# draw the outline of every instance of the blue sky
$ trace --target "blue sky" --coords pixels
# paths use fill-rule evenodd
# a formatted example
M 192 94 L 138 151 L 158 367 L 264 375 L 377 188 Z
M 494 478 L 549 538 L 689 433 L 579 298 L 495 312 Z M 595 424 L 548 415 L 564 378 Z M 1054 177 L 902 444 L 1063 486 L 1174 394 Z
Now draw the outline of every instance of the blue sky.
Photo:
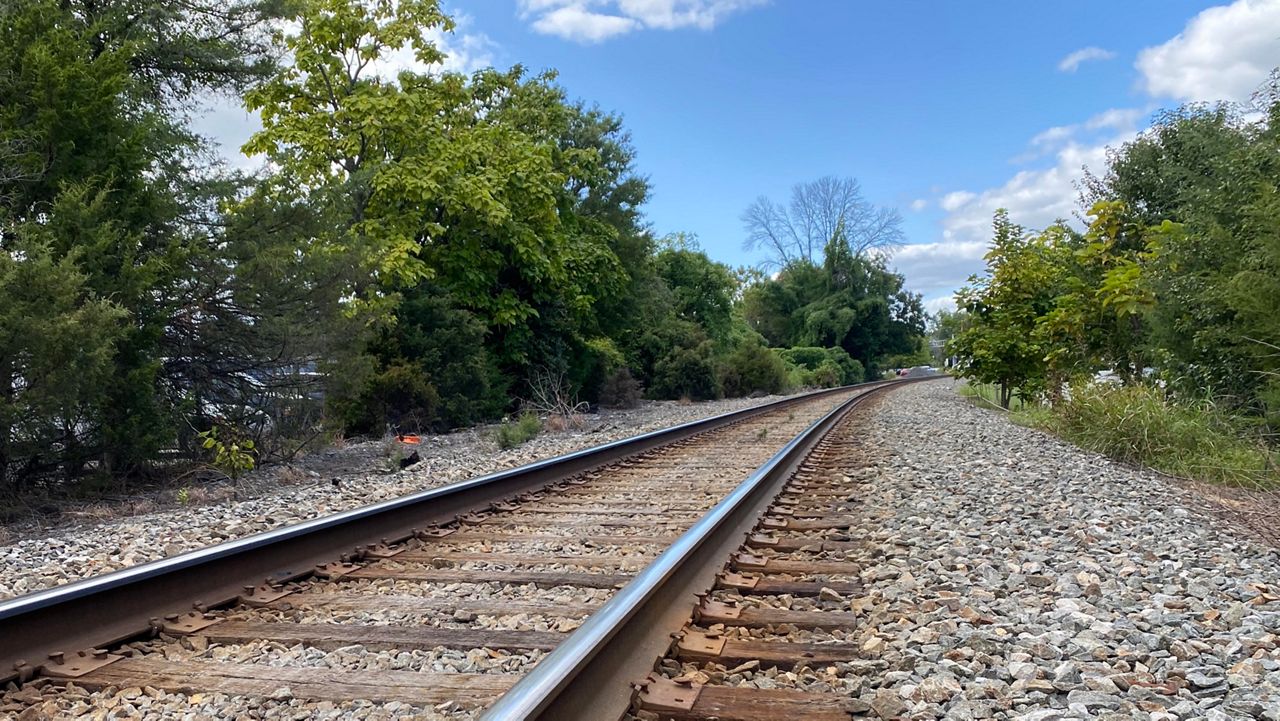
M 831 174 L 857 177 L 870 201 L 900 209 L 910 245 L 896 253 L 895 264 L 934 309 L 945 305 L 952 291 L 980 266 L 991 211 L 1008 206 L 1016 220 L 1034 228 L 1072 212 L 1081 164 L 1100 172 L 1106 146 L 1124 142 L 1142 129 L 1155 109 L 1193 100 L 1244 100 L 1280 59 L 1280 0 L 1238 0 L 1229 4 L 1180 0 L 1077 0 L 1072 3 L 780 0 L 480 0 L 445 4 L 461 21 L 453 36 L 440 39 L 459 69 L 520 63 L 534 70 L 555 68 L 567 93 L 623 115 L 654 193 L 646 213 L 656 232 L 692 231 L 712 257 L 735 266 L 761 259 L 742 249 L 741 211 L 759 194 L 784 201 L 792 184 Z M 215 135 L 236 136 L 234 112 L 207 117 Z

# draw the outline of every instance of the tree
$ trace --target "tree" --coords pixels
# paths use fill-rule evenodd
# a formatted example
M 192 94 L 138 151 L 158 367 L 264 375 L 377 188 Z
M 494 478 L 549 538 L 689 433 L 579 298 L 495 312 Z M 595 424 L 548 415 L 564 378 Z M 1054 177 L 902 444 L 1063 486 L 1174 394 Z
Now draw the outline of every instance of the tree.
M 665 246 L 656 256 L 657 271 L 671 293 L 672 309 L 676 318 L 696 324 L 714 341 L 725 341 L 730 329 L 733 297 L 736 281 L 730 270 L 724 265 L 711 260 L 705 253 L 697 248 L 696 239 L 681 233 L 665 238 Z
M 844 235 L 854 255 L 862 257 L 874 250 L 890 250 L 904 241 L 901 216 L 895 209 L 874 206 L 863 197 L 860 185 L 856 179 L 825 176 L 814 181 L 793 185 L 790 202 L 785 205 L 760 195 L 744 212 L 742 218 L 747 236 L 744 246 L 747 250 L 762 249 L 768 254 L 766 265 L 780 268 L 796 262 L 820 263 L 822 250 L 838 231 Z
M 773 279 L 757 283 L 744 292 L 743 313 L 746 323 L 776 347 L 812 346 L 840 348 L 874 375 L 885 356 L 913 351 L 924 328 L 925 317 L 920 297 L 905 290 L 902 277 L 887 270 L 882 259 L 858 254 L 843 233 L 842 226 L 837 226 L 836 235 L 825 244 L 822 264 L 801 260 L 784 267 Z
M 102 475 L 121 477 L 144 472 L 163 447 L 173 447 L 191 400 L 166 393 L 165 361 L 171 349 L 173 321 L 192 287 L 196 257 L 209 250 L 206 220 L 226 197 L 196 137 L 186 128 L 187 103 L 199 93 L 232 91 L 254 81 L 270 64 L 262 30 L 271 13 L 269 3 L 172 3 L 161 0 L 20 0 L 5 6 L 0 33 L 0 155 L 0 252 L 14 254 L 21 227 L 40 223 L 51 270 L 73 262 L 86 297 L 109 299 L 126 317 L 110 346 L 110 382 L 85 402 L 92 405 L 75 424 L 64 429 L 65 440 L 45 450 L 42 463 L 54 457 L 74 475 L 87 467 Z
M 1052 259 L 1053 249 L 1045 237 L 1032 236 L 1009 219 L 1007 211 L 999 209 L 994 216 L 992 248 L 986 255 L 987 268 L 985 276 L 972 276 L 956 296 L 957 308 L 968 316 L 970 325 L 952 338 L 947 350 L 959 357 L 959 369 L 963 375 L 980 382 L 998 384 L 1000 406 L 1007 408 L 1014 395 L 1029 400 L 1046 387 L 1046 356 L 1049 349 L 1036 332 L 1038 322 L 1052 310 L 1058 284 L 1058 270 Z
M 111 368 L 116 343 L 122 338 L 127 314 L 120 306 L 96 297 L 87 286 L 85 274 L 78 268 L 76 252 L 59 255 L 52 251 L 51 230 L 32 221 L 13 228 L 7 247 L 0 248 L 0 365 L 0 489 L 13 494 L 36 476 L 61 469 L 65 477 L 75 478 L 94 448 L 84 449 L 86 425 L 95 428 L 100 421 L 99 408 L 111 383 Z M 106 225 L 96 230 L 104 235 L 120 232 Z

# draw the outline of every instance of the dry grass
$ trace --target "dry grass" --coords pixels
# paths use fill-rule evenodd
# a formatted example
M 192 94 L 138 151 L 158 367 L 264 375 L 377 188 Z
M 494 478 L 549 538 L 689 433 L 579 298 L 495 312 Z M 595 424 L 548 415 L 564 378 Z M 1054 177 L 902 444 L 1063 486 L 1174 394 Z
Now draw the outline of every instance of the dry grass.
M 555 414 L 548 417 L 543 423 L 544 429 L 550 432 L 561 432 L 571 430 L 581 430 L 585 428 L 587 419 L 586 416 L 580 413 L 573 413 L 567 415 Z
M 310 476 L 302 470 L 294 466 L 289 465 L 281 468 L 276 472 L 276 476 L 277 482 L 281 485 L 297 485 L 307 481 L 311 480 Z

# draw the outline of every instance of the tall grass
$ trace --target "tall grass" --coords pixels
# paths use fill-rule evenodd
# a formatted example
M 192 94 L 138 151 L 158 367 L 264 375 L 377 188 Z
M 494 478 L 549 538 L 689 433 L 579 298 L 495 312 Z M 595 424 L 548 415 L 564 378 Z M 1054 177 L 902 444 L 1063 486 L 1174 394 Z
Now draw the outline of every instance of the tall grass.
M 541 422 L 537 414 L 526 410 L 515 422 L 507 421 L 498 426 L 494 434 L 495 441 L 500 448 L 505 450 L 524 443 L 538 435 L 542 428 Z
M 1034 422 L 1083 447 L 1122 461 L 1148 466 L 1171 475 L 1254 488 L 1277 489 L 1280 485 L 1275 451 L 1248 438 L 1247 430 L 1241 423 L 1209 402 L 1183 403 L 1169 401 L 1162 390 L 1146 385 L 1120 386 L 1092 383 L 1073 386 L 1065 399 L 1052 408 L 1052 412 L 1033 414 Z
M 959 394 L 973 399 L 981 405 L 1002 408 L 999 404 L 999 389 L 995 384 L 979 383 L 972 381 L 967 381 L 957 389 Z M 1010 401 L 1010 411 L 1017 411 L 1030 407 L 1019 396 L 1014 395 Z

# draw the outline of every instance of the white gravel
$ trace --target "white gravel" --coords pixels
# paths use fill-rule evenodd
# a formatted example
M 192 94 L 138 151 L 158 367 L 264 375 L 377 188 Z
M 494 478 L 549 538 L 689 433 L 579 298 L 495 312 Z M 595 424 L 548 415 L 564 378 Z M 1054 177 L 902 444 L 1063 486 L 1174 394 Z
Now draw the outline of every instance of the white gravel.
M 867 431 L 867 445 L 882 452 L 866 490 L 867 503 L 851 538 L 876 541 L 879 553 L 865 553 L 862 578 L 871 601 L 864 640 L 875 636 L 887 642 L 880 656 L 892 670 L 864 677 L 859 694 L 884 716 L 904 712 L 914 718 L 1051 720 L 1056 719 L 1280 719 L 1280 553 L 1245 540 L 1205 513 L 1203 499 L 1157 475 L 1122 466 L 976 407 L 955 395 L 951 382 L 939 381 L 905 388 L 880 407 Z
M 835 692 L 862 700 L 868 718 L 1057 720 L 1075 719 L 1175 721 L 1280 720 L 1280 551 L 1255 544 L 1208 513 L 1206 500 L 1187 486 L 1085 452 L 957 397 L 949 380 L 902 388 L 858 428 L 868 469 L 842 469 L 860 481 L 858 521 L 845 538 L 867 544 L 840 555 L 862 565 L 863 594 L 843 600 L 740 597 L 745 604 L 859 613 L 865 623 L 850 631 L 728 629 L 730 637 L 859 644 L 865 657 L 857 661 L 781 670 L 662 661 L 661 671 L 719 685 Z M 739 598 L 735 592 L 719 591 L 715 598 Z
M 863 564 L 864 594 L 856 598 L 772 599 L 768 604 L 861 613 L 864 625 L 844 632 L 796 631 L 794 640 L 856 642 L 867 652 L 864 660 L 788 670 L 695 667 L 663 662 L 666 673 L 704 673 L 706 683 L 842 693 L 863 700 L 871 718 L 1051 721 L 1070 719 L 1175 721 L 1280 720 L 1280 552 L 1251 542 L 1205 512 L 1202 497 L 1155 474 L 1124 468 L 958 398 L 948 380 L 901 388 L 857 427 L 867 453 L 867 470 L 844 469 L 860 481 L 854 528 L 838 534 L 865 544 L 826 557 Z M 380 580 L 346 583 L 343 591 L 370 594 L 419 594 L 440 599 L 499 598 L 560 604 L 600 603 L 608 590 L 414 583 Z M 461 665 L 498 673 L 536 660 L 536 655 L 469 656 L 435 651 L 381 656 L 354 651 L 337 666 L 373 661 L 375 667 Z M 313 705 L 294 700 L 277 707 L 270 701 L 252 701 L 274 717 L 377 717 L 466 715 L 469 710 Z M 248 644 L 224 652 L 283 662 L 294 657 L 318 666 L 335 663 L 305 649 Z M 243 702 L 222 697 L 215 706 L 163 695 L 156 699 L 131 698 L 129 709 L 145 709 L 144 703 L 201 714 Z M 291 491 L 330 511 L 347 495 L 305 487 Z M 554 618 L 468 619 L 520 628 L 556 628 Z M 28 708 L 72 713 L 80 701 L 61 695 Z M 390 496 L 389 485 L 427 483 L 411 474 L 369 482 Z M 182 539 L 180 522 L 167 517 L 149 524 Z M 792 631 L 782 628 L 750 635 L 775 639 Z M 76 553 L 93 558 L 92 545 L 76 546 Z M 44 564 L 61 557 L 45 549 Z M 374 500 L 360 495 L 351 505 Z M 32 571 L 18 577 L 42 579 Z
M 280 469 L 265 469 L 262 475 L 272 480 L 246 478 L 241 485 L 262 490 L 251 499 L 175 508 L 135 516 L 47 529 L 36 534 L 10 529 L 13 540 L 0 547 L 0 599 L 20 595 L 348 509 L 547 458 L 645 432 L 780 399 L 776 396 L 689 404 L 673 402 L 645 402 L 635 410 L 606 410 L 584 417 L 583 429 L 544 433 L 524 445 L 505 451 L 496 448 L 491 426 L 426 438 L 416 447 L 423 461 L 402 472 L 383 473 L 381 468 L 388 460 L 386 443 L 371 443 L 332 452 L 332 466 L 351 466 L 351 457 L 365 458 L 363 473 L 325 474 L 324 454 L 308 459 L 296 473 L 281 473 Z M 285 486 L 274 483 L 278 479 L 302 476 L 306 481 Z

